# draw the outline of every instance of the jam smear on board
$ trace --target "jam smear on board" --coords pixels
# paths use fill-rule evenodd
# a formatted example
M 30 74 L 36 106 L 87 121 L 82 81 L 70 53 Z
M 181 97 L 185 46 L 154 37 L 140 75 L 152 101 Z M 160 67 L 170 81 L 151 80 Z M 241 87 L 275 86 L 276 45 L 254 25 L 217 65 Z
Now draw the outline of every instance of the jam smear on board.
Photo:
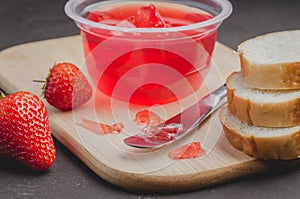
M 201 146 L 200 142 L 192 142 L 192 143 L 185 145 L 175 149 L 176 150 L 171 151 L 168 155 L 171 159 L 175 160 L 186 159 L 193 159 L 199 157 L 203 157 L 206 153 L 204 149 Z
M 80 120 L 76 122 L 76 125 L 80 126 L 96 134 L 101 135 L 113 134 L 117 134 L 121 133 L 121 132 L 124 127 L 125 126 L 121 123 L 118 123 L 111 125 L 100 123 L 86 119 L 82 118 Z

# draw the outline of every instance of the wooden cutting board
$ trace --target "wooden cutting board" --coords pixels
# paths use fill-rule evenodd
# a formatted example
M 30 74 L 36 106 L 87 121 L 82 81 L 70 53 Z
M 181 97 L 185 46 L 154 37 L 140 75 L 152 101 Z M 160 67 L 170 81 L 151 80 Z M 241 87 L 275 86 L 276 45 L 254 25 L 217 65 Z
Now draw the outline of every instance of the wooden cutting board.
M 191 190 L 225 182 L 243 176 L 267 170 L 271 167 L 293 164 L 291 162 L 269 161 L 260 161 L 245 155 L 232 147 L 225 138 L 216 113 L 207 119 L 198 129 L 183 139 L 163 148 L 154 150 L 145 150 L 128 147 L 123 142 L 123 138 L 138 133 L 138 127 L 133 121 L 136 113 L 147 108 L 128 104 L 110 98 L 98 92 L 88 104 L 73 111 L 62 112 L 47 105 L 49 113 L 49 119 L 53 135 L 97 174 L 102 178 L 113 184 L 134 190 L 160 192 L 177 192 Z M 31 80 L 37 79 L 43 79 L 51 66 L 55 63 L 66 61 L 74 63 L 84 69 L 81 41 L 79 36 L 69 37 L 29 43 L 9 48 L 0 53 L 0 88 L 7 92 L 26 90 L 41 96 L 41 85 Z M 231 72 L 239 70 L 239 61 L 236 52 L 217 42 L 211 69 L 208 73 L 205 83 L 197 93 L 198 99 L 209 91 L 223 84 L 226 78 Z M 95 121 L 110 124 L 121 122 L 126 126 L 121 133 L 103 136 L 95 134 L 75 124 L 82 117 Z M 200 158 L 175 161 L 168 158 L 168 153 L 176 148 L 193 141 L 199 141 L 206 151 L 206 155 Z M 165 120 L 176 114 L 181 110 L 191 105 L 195 98 L 189 96 L 178 103 L 172 103 L 162 106 L 149 107 Z

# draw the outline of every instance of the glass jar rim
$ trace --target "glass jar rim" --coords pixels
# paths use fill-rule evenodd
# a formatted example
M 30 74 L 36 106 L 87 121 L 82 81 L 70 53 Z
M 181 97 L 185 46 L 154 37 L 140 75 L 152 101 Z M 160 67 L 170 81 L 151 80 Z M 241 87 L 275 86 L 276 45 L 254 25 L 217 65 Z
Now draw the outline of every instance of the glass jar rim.
M 77 25 L 80 24 L 87 25 L 96 28 L 108 30 L 112 31 L 129 32 L 151 33 L 156 32 L 176 32 L 196 29 L 206 27 L 212 25 L 218 24 L 228 17 L 229 17 L 232 12 L 232 4 L 227 0 L 213 0 L 212 2 L 220 6 L 222 9 L 220 13 L 210 19 L 200 22 L 192 24 L 181 26 L 176 27 L 158 28 L 142 28 L 122 27 L 109 25 L 92 21 L 87 19 L 80 15 L 76 11 L 78 6 L 83 4 L 86 0 L 69 0 L 65 6 L 65 12 L 69 17 L 75 21 Z M 195 4 L 200 2 L 192 1 L 185 1 L 183 4 L 179 1 L 167 1 L 169 0 L 163 2 L 175 3 L 185 5 L 190 5 L 186 3 L 191 3 Z M 109 2 L 123 2 L 123 0 L 112 0 Z

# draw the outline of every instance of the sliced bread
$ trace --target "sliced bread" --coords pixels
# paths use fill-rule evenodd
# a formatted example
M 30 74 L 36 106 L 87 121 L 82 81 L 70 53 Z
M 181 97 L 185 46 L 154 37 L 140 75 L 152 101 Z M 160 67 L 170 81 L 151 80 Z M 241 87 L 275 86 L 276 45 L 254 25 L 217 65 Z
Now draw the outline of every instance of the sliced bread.
M 261 89 L 280 90 L 300 89 L 300 30 L 295 30 L 293 31 L 285 31 L 267 34 L 248 40 L 240 44 L 238 48 L 238 53 L 240 57 L 241 70 L 244 78 L 244 86 Z
M 266 91 L 248 88 L 243 86 L 243 78 L 240 72 L 233 72 L 227 79 L 227 99 L 230 112 L 239 119 L 245 122 L 250 125 L 262 126 L 267 127 L 287 127 L 291 126 L 300 125 L 300 90 L 278 91 Z
M 219 118 L 223 126 L 224 132 L 227 139 L 235 148 L 243 152 L 248 155 L 258 158 L 265 159 L 280 159 L 285 160 L 298 158 L 300 155 L 300 126 L 289 127 L 285 128 L 272 128 L 252 126 L 245 123 L 238 119 L 233 115 L 230 112 L 227 106 L 223 106 L 219 112 Z

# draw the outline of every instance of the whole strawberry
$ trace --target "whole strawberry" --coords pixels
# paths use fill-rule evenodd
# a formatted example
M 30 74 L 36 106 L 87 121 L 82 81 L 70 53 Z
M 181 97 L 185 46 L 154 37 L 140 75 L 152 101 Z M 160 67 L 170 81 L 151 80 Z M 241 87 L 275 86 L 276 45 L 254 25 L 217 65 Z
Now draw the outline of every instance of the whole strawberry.
M 49 75 L 46 80 L 44 87 L 44 96 L 48 103 L 57 108 L 63 110 L 69 110 L 77 107 L 87 102 L 91 98 L 92 94 L 92 88 L 84 75 L 74 64 L 68 63 L 60 63 L 55 65 L 50 71 Z
M 7 96 L 0 100 L 0 155 L 10 157 L 15 159 L 26 165 L 30 168 L 36 170 L 47 170 L 54 162 L 56 158 L 56 151 L 50 131 L 48 119 L 48 114 L 43 102 L 35 95 L 29 92 L 20 91 Z

